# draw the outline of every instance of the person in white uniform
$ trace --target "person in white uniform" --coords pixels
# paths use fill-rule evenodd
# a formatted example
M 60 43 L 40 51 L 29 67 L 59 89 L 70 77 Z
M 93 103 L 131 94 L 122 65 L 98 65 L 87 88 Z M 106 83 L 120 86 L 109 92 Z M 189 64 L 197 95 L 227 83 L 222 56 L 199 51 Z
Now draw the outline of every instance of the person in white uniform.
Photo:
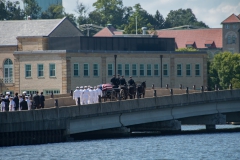
M 80 86 L 80 104 L 83 105 L 82 92 L 83 94 L 84 87 L 82 86 Z
M 82 93 L 83 105 L 88 104 L 89 94 L 88 87 L 86 86 L 84 86 L 84 89 Z
M 78 86 L 77 86 L 75 91 L 73 93 L 73 99 L 75 100 L 76 104 L 77 106 L 78 104 L 78 99 L 80 96 L 80 91 Z
M 13 97 L 10 97 L 9 107 L 9 111 L 15 111 L 15 102 L 13 101 Z
M 94 94 L 92 86 L 91 88 L 90 86 L 89 91 L 88 104 L 93 104 L 93 100 Z
M 28 110 L 31 110 L 31 101 L 30 101 L 28 96 L 25 96 L 25 99 L 28 105 Z
M 2 99 L 1 106 L 1 112 L 5 112 L 5 96 L 4 95 L 0 98 Z

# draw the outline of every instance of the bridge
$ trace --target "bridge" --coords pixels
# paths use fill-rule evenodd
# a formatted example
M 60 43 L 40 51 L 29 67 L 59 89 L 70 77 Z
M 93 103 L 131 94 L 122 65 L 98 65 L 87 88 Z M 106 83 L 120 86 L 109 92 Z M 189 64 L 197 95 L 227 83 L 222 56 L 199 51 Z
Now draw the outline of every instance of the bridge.
M 18 112 L 0 112 L 0 146 L 5 146 L 26 144 L 36 144 L 54 142 L 65 141 L 68 136 L 80 133 L 91 133 L 100 134 L 111 133 L 113 134 L 126 133 L 138 131 L 177 131 L 181 130 L 181 124 L 202 124 L 206 125 L 206 129 L 215 129 L 215 124 L 226 124 L 226 122 L 240 122 L 240 90 L 225 90 L 221 91 L 203 92 L 175 95 L 170 95 L 158 97 L 157 96 L 140 99 L 92 104 L 88 105 L 60 107 Z

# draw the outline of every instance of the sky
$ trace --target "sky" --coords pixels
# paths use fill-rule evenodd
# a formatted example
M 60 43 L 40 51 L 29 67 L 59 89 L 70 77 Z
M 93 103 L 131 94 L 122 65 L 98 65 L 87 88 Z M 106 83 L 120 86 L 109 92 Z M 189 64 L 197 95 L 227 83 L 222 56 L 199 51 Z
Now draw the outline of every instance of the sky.
M 240 0 L 122 0 L 124 6 L 133 6 L 138 3 L 140 3 L 143 9 L 145 9 L 148 13 L 153 14 L 158 10 L 162 14 L 164 18 L 166 18 L 168 13 L 172 10 L 177 10 L 181 8 L 184 9 L 191 8 L 196 17 L 198 21 L 202 21 L 207 24 L 210 28 L 221 28 L 221 22 L 231 15 L 232 14 L 240 15 Z M 76 11 L 76 1 L 78 0 L 63 0 L 63 7 L 65 8 L 65 12 L 69 13 L 73 13 L 76 14 L 75 9 Z M 90 11 L 94 10 L 92 4 L 97 1 L 95 0 L 79 0 L 77 1 L 81 2 L 88 7 Z

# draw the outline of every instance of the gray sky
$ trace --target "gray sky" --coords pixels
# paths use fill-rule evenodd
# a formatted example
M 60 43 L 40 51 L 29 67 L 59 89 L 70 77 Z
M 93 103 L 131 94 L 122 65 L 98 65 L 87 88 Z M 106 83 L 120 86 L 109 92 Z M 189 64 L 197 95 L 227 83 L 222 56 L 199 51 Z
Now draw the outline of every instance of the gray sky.
M 140 3 L 143 9 L 147 10 L 147 11 L 152 14 L 156 14 L 155 13 L 158 9 L 165 19 L 167 15 L 171 10 L 177 10 L 181 8 L 184 9 L 191 8 L 197 19 L 204 22 L 212 28 L 221 28 L 221 22 L 233 13 L 237 15 L 240 14 L 240 0 L 122 0 L 125 7 L 126 6 L 133 6 L 137 3 Z M 78 0 L 63 0 L 63 5 L 67 13 L 72 13 L 76 14 L 74 10 L 76 9 L 76 1 Z M 97 0 L 79 0 L 79 2 L 81 2 L 87 6 L 88 6 L 90 11 L 95 9 L 91 6 Z

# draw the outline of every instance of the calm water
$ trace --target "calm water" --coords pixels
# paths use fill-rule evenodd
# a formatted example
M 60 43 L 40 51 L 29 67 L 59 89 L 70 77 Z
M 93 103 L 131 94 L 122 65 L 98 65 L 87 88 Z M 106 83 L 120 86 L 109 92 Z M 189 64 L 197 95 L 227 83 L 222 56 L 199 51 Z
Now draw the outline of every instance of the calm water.
M 240 132 L 236 133 L 225 133 L 203 134 L 176 135 L 166 136 L 153 136 L 149 137 L 127 138 L 114 139 L 96 140 L 63 143 L 27 146 L 4 147 L 0 148 L 0 159 L 8 160 L 17 159 L 25 160 L 29 159 L 33 160 L 37 159 L 44 160 L 57 160 L 62 159 L 66 160 L 89 159 L 104 159 L 102 160 L 111 159 L 148 159 L 146 160 L 153 159 L 195 159 L 226 160 L 240 160 Z M 183 126 L 183 130 L 192 130 L 205 128 L 203 126 Z M 237 126 L 231 126 L 226 125 L 216 128 L 231 128 Z

